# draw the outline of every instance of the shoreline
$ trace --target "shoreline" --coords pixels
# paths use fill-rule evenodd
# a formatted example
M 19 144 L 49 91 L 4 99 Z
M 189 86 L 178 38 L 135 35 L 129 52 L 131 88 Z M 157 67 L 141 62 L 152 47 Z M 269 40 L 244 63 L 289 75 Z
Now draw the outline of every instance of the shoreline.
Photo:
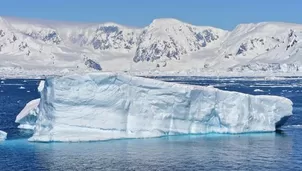
M 243 73 L 237 72 L 196 72 L 174 71 L 165 72 L 143 71 L 139 72 L 107 71 L 100 71 L 98 72 L 110 73 L 114 73 L 132 75 L 143 77 L 148 77 L 152 78 L 161 77 L 209 77 L 214 78 L 212 77 L 234 78 L 239 77 L 256 78 L 277 79 L 281 79 L 278 77 L 302 77 L 302 72 L 265 72 L 241 72 Z M 58 77 L 66 75 L 80 75 L 93 72 L 99 73 L 95 71 L 80 71 L 62 72 L 55 70 L 45 70 L 47 71 L 37 70 L 30 71 L 28 70 L 23 71 L 13 72 L 9 71 L 5 72 L 0 72 L 0 79 L 44 79 L 48 77 Z

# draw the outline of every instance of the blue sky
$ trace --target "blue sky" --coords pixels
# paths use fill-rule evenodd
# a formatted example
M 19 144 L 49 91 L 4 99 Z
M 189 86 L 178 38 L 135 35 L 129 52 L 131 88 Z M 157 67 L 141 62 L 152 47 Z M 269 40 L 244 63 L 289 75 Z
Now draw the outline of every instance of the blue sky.
M 227 29 L 233 29 L 238 23 L 245 23 L 267 21 L 274 21 L 302 23 L 302 0 L 6 0 L 1 2 L 0 11 L 0 16 L 8 16 L 32 18 L 69 21 L 84 22 L 114 22 L 126 25 L 140 27 L 148 25 L 154 18 L 175 18 L 196 25 L 207 25 Z

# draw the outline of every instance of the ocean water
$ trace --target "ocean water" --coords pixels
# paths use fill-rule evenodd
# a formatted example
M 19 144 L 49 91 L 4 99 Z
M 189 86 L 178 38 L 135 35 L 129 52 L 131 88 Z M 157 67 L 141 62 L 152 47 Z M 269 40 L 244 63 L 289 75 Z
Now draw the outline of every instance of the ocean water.
M 18 129 L 14 121 L 17 114 L 24 106 L 28 101 L 40 97 L 36 90 L 39 80 L 22 80 L 18 79 L 4 80 L 0 80 L 0 130 L 8 132 L 8 139 L 0 143 L 0 171 L 23 170 L 116 170 L 234 170 L 302 170 L 302 78 L 296 77 L 287 77 L 282 79 L 272 80 L 266 80 L 262 78 L 232 78 L 200 77 L 158 77 L 155 79 L 160 79 L 165 81 L 207 86 L 211 85 L 220 89 L 255 94 L 277 95 L 289 98 L 294 102 L 294 114 L 282 128 L 276 132 L 272 133 L 238 134 L 233 135 L 225 134 L 192 135 L 182 136 L 175 136 L 147 139 L 129 139 L 98 142 L 82 143 L 38 143 L 28 142 L 27 138 L 31 136 L 32 132 Z

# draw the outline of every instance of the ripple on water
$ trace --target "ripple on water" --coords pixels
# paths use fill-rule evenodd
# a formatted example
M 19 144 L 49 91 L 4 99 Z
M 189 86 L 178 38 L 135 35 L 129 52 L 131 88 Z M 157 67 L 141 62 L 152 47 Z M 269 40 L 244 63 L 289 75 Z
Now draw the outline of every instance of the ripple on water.
M 16 85 L 6 85 L 0 89 L 4 91 L 0 98 L 0 129 L 8 132 L 8 140 L 0 143 L 0 171 L 13 170 L 302 170 L 302 131 L 301 127 L 302 123 L 301 111 L 302 107 L 302 88 L 298 87 L 277 87 L 273 88 L 265 87 L 261 88 L 266 94 L 270 89 L 270 93 L 274 95 L 281 95 L 282 90 L 286 90 L 282 96 L 289 97 L 294 103 L 294 116 L 288 121 L 289 125 L 282 127 L 282 130 L 277 133 L 253 134 L 221 135 L 214 134 L 210 135 L 177 136 L 149 139 L 116 140 L 112 141 L 84 143 L 33 143 L 26 140 L 32 133 L 22 130 L 16 129 L 17 125 L 14 122 L 16 115 L 28 101 L 40 97 L 36 89 L 39 81 L 29 80 L 25 82 L 22 80 L 4 80 L 8 84 L 21 84 L 31 92 L 23 91 L 18 91 Z M 217 81 L 209 79 L 207 81 L 195 79 L 193 83 L 205 85 L 221 85 L 221 89 L 226 88 L 231 91 L 238 91 L 253 94 L 258 94 L 253 90 L 257 88 L 249 85 L 255 85 L 253 81 L 246 81 L 239 79 L 233 81 L 223 80 Z M 293 79 L 285 84 L 299 83 Z M 190 84 L 190 79 L 184 82 Z M 279 80 L 275 85 L 281 84 Z M 231 82 L 231 84 L 225 84 L 225 82 Z

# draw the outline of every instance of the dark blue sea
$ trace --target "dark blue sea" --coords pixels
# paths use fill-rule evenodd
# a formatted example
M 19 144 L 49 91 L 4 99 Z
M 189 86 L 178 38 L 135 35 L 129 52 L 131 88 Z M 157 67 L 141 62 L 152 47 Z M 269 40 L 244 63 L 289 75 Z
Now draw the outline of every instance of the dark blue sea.
M 260 78 L 239 78 L 195 77 L 157 77 L 156 79 L 172 82 L 177 82 L 185 84 L 204 85 L 206 86 L 211 85 L 220 89 L 232 91 L 236 91 L 253 94 L 277 95 L 286 97 L 292 100 L 294 104 L 293 116 L 279 131 L 272 133 L 236 134 L 231 135 L 227 134 L 219 135 L 220 134 L 176 136 L 148 139 L 134 139 L 84 143 L 38 143 L 28 142 L 27 139 L 33 132 L 17 129 L 18 125 L 14 123 L 15 117 L 28 101 L 40 97 L 36 89 L 40 80 L 34 80 L 12 79 L 0 80 L 0 130 L 8 132 L 8 139 L 0 143 L 0 171 L 10 171 L 15 170 L 19 171 L 54 170 L 139 170 L 147 171 L 152 170 L 272 170 L 302 170 L 302 78 L 296 77 L 290 77 L 274 80 L 267 80 Z

